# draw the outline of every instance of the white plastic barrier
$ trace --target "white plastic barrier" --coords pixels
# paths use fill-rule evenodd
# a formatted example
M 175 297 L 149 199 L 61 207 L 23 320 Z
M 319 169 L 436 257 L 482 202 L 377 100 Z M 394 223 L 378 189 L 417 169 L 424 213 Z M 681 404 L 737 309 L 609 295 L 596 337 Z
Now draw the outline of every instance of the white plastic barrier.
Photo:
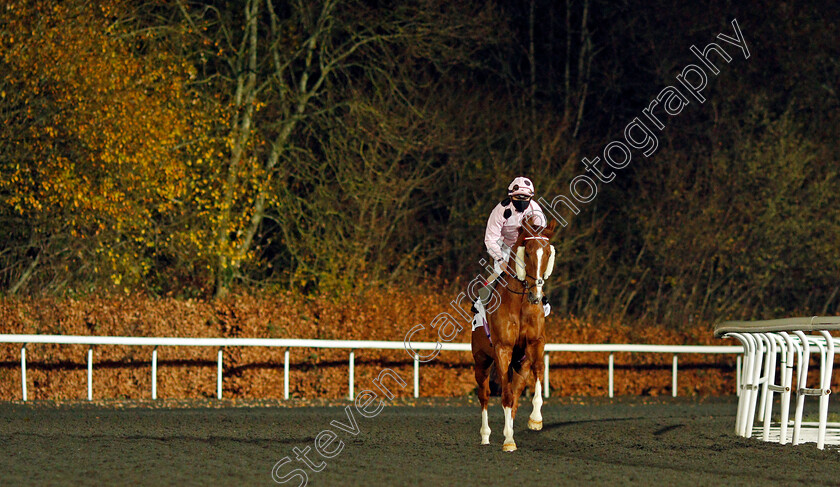
M 92 400 L 93 383 L 92 379 L 93 359 L 93 346 L 153 346 L 151 368 L 151 398 L 157 400 L 157 349 L 164 346 L 217 347 L 217 398 L 221 400 L 223 389 L 223 349 L 227 347 L 274 347 L 285 348 L 284 361 L 284 398 L 289 399 L 289 348 L 328 348 L 349 350 L 349 398 L 354 399 L 355 361 L 354 350 L 367 349 L 390 350 L 405 348 L 405 343 L 400 341 L 329 340 L 307 339 L 227 338 L 128 337 L 109 336 L 28 335 L 0 334 L 0 343 L 21 343 L 21 384 L 23 401 L 27 401 L 27 381 L 26 376 L 27 344 L 61 344 L 89 346 L 87 357 L 87 400 Z M 662 353 L 673 354 L 672 369 L 672 396 L 677 397 L 678 354 L 742 354 L 744 349 L 740 346 L 661 345 L 627 344 L 545 344 L 545 355 L 544 396 L 549 397 L 549 352 L 609 352 L 608 373 L 609 397 L 613 397 L 614 370 L 613 354 L 622 352 L 639 353 Z M 416 351 L 431 350 L 470 352 L 470 343 L 411 342 L 411 348 Z M 419 397 L 419 371 L 420 361 L 414 357 L 414 398 Z M 738 360 L 739 371 L 736 375 L 740 384 L 740 360 Z
M 735 338 L 744 346 L 744 366 L 741 372 L 740 395 L 736 417 L 736 434 L 751 438 L 753 431 L 753 424 L 757 410 L 759 421 L 763 421 L 762 440 L 771 442 L 771 423 L 774 392 L 780 395 L 781 410 L 777 442 L 784 444 L 789 440 L 794 446 L 802 442 L 802 430 L 805 396 L 819 397 L 819 407 L 816 437 L 817 448 L 824 449 L 828 425 L 827 420 L 835 347 L 840 339 L 831 336 L 830 331 L 840 329 L 840 317 L 815 317 L 808 318 L 794 318 L 775 320 L 744 322 L 724 322 L 715 327 L 715 336 Z M 820 367 L 818 387 L 808 387 L 808 370 L 813 352 L 818 353 Z M 790 421 L 789 412 L 791 392 L 795 392 L 796 403 L 792 436 L 788 431 Z M 796 368 L 796 389 L 793 388 L 794 364 Z M 839 431 L 834 431 L 831 436 L 835 443 Z M 805 331 L 816 333 L 807 336 Z

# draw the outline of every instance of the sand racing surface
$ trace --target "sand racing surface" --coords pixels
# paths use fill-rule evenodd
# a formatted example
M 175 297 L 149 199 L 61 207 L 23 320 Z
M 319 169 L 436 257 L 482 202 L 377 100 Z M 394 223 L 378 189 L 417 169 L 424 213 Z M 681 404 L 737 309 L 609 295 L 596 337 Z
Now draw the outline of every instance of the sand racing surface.
M 524 403 L 515 422 L 518 452 L 501 452 L 503 416 L 496 397 L 490 414 L 491 446 L 479 446 L 480 409 L 468 399 L 422 400 L 416 405 L 392 404 L 370 419 L 345 409 L 349 402 L 317 407 L 276 407 L 282 403 L 246 405 L 211 401 L 180 404 L 144 403 L 0 404 L 0 428 L 2 485 L 278 485 L 272 478 L 272 468 L 288 456 L 290 461 L 279 466 L 274 474 L 287 485 L 301 485 L 303 476 L 295 473 L 295 468 L 305 472 L 310 485 L 522 485 L 526 481 L 551 485 L 779 485 L 799 483 L 837 485 L 840 480 L 840 451 L 828 449 L 819 452 L 812 442 L 792 448 L 738 437 L 734 434 L 735 398 L 629 398 L 547 399 L 543 412 L 545 427 L 538 433 L 525 429 L 531 404 Z M 331 459 L 315 453 L 316 440 Z M 305 452 L 303 460 L 296 460 L 296 452 Z

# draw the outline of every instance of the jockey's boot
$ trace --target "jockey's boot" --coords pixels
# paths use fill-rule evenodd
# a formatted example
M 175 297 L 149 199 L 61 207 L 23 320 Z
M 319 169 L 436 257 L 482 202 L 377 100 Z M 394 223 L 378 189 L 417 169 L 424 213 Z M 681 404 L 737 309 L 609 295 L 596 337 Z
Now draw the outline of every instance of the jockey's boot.
M 486 310 L 486 308 L 490 301 L 490 297 L 491 297 L 497 281 L 495 279 L 494 281 L 481 288 L 478 292 L 480 299 Z

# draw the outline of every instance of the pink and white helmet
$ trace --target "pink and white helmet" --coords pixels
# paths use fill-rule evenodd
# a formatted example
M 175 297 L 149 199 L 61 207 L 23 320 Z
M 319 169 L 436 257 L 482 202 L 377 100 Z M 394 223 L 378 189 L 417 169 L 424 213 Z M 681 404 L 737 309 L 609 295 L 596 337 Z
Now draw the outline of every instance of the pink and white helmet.
M 523 195 L 533 197 L 534 193 L 534 186 L 530 179 L 523 177 L 516 177 L 511 183 L 508 188 L 508 196 Z

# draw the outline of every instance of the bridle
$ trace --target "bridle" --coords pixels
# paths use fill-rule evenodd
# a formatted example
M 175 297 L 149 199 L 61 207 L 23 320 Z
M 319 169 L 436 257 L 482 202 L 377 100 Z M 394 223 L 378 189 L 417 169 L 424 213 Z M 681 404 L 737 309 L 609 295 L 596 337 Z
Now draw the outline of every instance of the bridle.
M 530 288 L 534 285 L 541 285 L 544 283 L 543 279 L 539 279 L 542 283 L 537 282 L 538 278 L 525 273 L 526 278 L 530 278 L 533 279 L 534 283 L 530 285 L 527 279 L 519 279 L 519 277 L 510 273 L 508 269 L 509 263 L 504 270 L 504 274 L 515 279 L 521 283 L 523 287 L 523 291 L 521 292 L 511 289 L 507 283 L 505 287 L 511 293 L 519 295 L 524 295 L 528 293 Z M 551 240 L 547 237 L 543 236 L 532 236 L 523 238 L 523 243 L 528 240 Z

